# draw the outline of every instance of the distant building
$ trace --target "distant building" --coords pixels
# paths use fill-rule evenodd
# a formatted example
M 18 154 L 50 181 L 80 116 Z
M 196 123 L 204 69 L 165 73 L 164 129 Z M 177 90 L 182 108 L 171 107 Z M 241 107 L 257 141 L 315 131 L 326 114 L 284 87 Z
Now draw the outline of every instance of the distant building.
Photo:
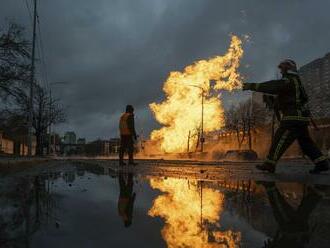
M 69 131 L 65 133 L 63 138 L 63 142 L 61 146 L 61 153 L 65 154 L 66 155 L 75 155 L 77 152 L 77 140 L 75 132 L 71 131 Z
M 26 120 L 24 117 L 13 115 L 8 115 L 4 113 L 1 113 L 0 118 L 0 153 L 7 154 L 11 154 L 17 156 L 23 156 L 28 155 L 28 130 L 26 124 Z M 35 153 L 36 145 L 36 137 L 32 135 L 32 155 L 36 154 Z
M 120 139 L 118 138 L 111 138 L 109 141 L 109 150 L 111 154 L 115 154 L 119 152 L 120 143 Z
M 64 144 L 76 144 L 76 136 L 75 132 L 69 131 L 70 132 L 66 132 L 64 136 Z
M 85 148 L 85 152 L 87 156 L 109 156 L 110 154 L 110 142 L 107 140 L 97 140 L 86 144 Z
M 9 138 L 4 136 L 2 131 L 0 131 L 0 154 L 14 154 L 14 141 L 10 139 Z
M 0 154 L 12 155 L 21 156 L 26 156 L 28 155 L 27 136 L 27 135 L 22 134 L 18 131 L 22 131 L 20 130 L 19 129 L 16 133 L 12 130 L 8 130 L 4 131 L 0 129 Z M 32 136 L 32 155 L 35 155 L 36 147 L 36 140 L 35 136 Z
M 53 153 L 58 154 L 56 153 L 60 152 L 61 148 L 60 148 L 62 141 L 60 135 L 56 133 L 52 133 L 50 137 L 50 143 L 49 146 L 50 144 L 49 150 L 50 154 L 55 154 Z M 49 140 L 47 140 L 47 144 L 49 141 Z
M 310 100 L 309 106 L 311 110 L 313 115 L 318 118 L 325 117 L 330 117 L 330 53 L 327 53 L 323 58 L 319 58 L 303 66 L 299 70 L 299 74 L 301 75 L 302 81 Z
M 78 138 L 77 143 L 78 144 L 82 145 L 85 144 L 86 144 L 86 139 L 84 138 Z

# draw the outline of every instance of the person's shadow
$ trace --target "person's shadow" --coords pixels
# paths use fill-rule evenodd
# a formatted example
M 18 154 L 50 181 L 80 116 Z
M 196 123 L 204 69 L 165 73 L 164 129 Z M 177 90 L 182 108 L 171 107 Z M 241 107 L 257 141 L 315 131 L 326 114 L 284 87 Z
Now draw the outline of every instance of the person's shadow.
M 124 223 L 124 226 L 127 227 L 131 226 L 132 222 L 133 214 L 134 203 L 136 195 L 133 191 L 133 187 L 134 183 L 133 178 L 133 173 L 129 173 L 119 172 L 119 180 L 120 192 L 118 200 L 118 213 L 119 215 L 122 219 Z
M 311 233 L 313 231 L 309 224 L 309 217 L 322 198 L 321 194 L 315 189 L 315 186 L 307 186 L 300 205 L 295 209 L 286 201 L 276 186 L 274 182 L 259 182 L 265 187 L 267 194 L 275 219 L 278 224 L 278 228 L 275 236 L 271 239 L 267 239 L 264 244 L 263 248 L 284 248 L 288 247 L 293 248 L 300 248 L 305 247 L 305 245 L 309 243 Z

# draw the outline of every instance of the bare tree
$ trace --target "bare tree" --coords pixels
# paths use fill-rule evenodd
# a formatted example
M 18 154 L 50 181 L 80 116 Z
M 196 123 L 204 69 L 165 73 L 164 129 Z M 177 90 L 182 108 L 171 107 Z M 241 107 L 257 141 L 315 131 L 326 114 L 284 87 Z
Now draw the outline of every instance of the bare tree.
M 242 111 L 241 105 L 239 106 L 233 106 L 225 113 L 225 117 L 226 127 L 228 130 L 233 131 L 235 132 L 237 141 L 238 149 L 241 149 L 241 146 L 245 138 L 246 132 L 246 123 L 245 119 L 244 114 Z
M 33 127 L 35 131 L 36 141 L 36 155 L 42 155 L 45 142 L 45 138 L 47 131 L 48 127 L 52 124 L 56 124 L 64 122 L 66 120 L 66 116 L 64 108 L 62 107 L 57 99 L 50 98 L 50 96 L 44 88 L 35 84 L 33 104 Z M 20 98 L 16 98 L 16 104 L 17 108 L 12 112 L 25 117 L 28 110 L 29 99 L 28 95 L 24 94 L 20 94 Z
M 19 125 L 26 131 L 26 123 L 28 118 L 29 108 L 29 78 L 31 70 L 30 65 L 30 43 L 24 37 L 24 28 L 11 22 L 5 30 L 0 30 L 0 95 L 2 103 L 0 116 L 1 126 L 14 134 Z M 65 121 L 65 112 L 63 108 L 56 99 L 51 99 L 45 88 L 35 83 L 34 85 L 33 112 L 33 126 L 36 138 L 36 155 L 42 155 L 43 147 L 45 142 L 44 138 L 48 127 L 52 124 L 60 123 Z
M 60 104 L 58 100 L 50 98 L 50 95 L 46 92 L 44 88 L 38 87 L 36 91 L 36 95 L 34 101 L 33 123 L 33 127 L 35 131 L 35 135 L 37 140 L 37 145 L 36 149 L 37 151 L 37 155 L 42 155 L 42 150 L 44 143 L 44 138 L 48 128 L 52 124 L 56 124 L 64 122 L 66 119 L 66 115 L 64 109 Z
M 237 106 L 232 106 L 225 114 L 226 128 L 231 131 L 234 131 L 236 134 L 238 149 L 241 149 L 243 143 L 246 138 L 248 138 L 249 149 L 252 150 L 252 132 L 254 132 L 256 128 L 260 127 L 266 124 L 268 119 L 269 114 L 266 108 L 256 102 L 252 102 L 249 100 L 241 103 Z
M 29 60 L 30 56 L 30 44 L 24 37 L 24 28 L 14 23 L 10 23 L 5 30 L 0 30 L 0 93 L 2 97 L 17 97 L 21 92 L 22 88 L 22 84 L 26 84 L 28 80 L 30 73 L 30 64 Z

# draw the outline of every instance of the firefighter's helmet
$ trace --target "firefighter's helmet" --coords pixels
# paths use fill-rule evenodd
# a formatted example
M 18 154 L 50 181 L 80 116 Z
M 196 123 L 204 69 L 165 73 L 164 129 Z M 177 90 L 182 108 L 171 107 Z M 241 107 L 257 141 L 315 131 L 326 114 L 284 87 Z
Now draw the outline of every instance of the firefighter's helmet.
M 282 61 L 281 61 L 279 65 L 278 64 L 278 68 L 286 70 L 288 70 L 296 72 L 297 70 L 297 66 L 295 62 L 296 61 L 294 61 L 290 59 L 286 59 Z

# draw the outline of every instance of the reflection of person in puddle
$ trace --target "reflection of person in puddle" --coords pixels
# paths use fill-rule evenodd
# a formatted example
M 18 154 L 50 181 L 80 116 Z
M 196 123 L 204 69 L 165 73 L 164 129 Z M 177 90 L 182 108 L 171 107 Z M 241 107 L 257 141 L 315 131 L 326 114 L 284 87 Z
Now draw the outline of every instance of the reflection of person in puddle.
M 119 172 L 119 177 L 120 193 L 118 201 L 118 212 L 120 216 L 124 222 L 124 227 L 128 227 L 132 224 L 133 210 L 134 203 L 136 194 L 133 191 L 133 174 L 131 173 L 124 174 L 123 172 Z
M 265 243 L 265 248 L 269 247 L 276 247 L 283 248 L 287 247 L 294 248 L 299 248 L 304 247 L 309 241 L 311 229 L 308 222 L 311 214 L 319 202 L 322 198 L 315 188 L 311 186 L 307 186 L 306 192 L 303 197 L 300 204 L 297 209 L 294 209 L 285 199 L 277 188 L 274 182 L 262 182 L 266 190 L 270 204 L 272 208 L 275 219 L 278 224 L 278 229 L 273 239 L 268 239 Z

